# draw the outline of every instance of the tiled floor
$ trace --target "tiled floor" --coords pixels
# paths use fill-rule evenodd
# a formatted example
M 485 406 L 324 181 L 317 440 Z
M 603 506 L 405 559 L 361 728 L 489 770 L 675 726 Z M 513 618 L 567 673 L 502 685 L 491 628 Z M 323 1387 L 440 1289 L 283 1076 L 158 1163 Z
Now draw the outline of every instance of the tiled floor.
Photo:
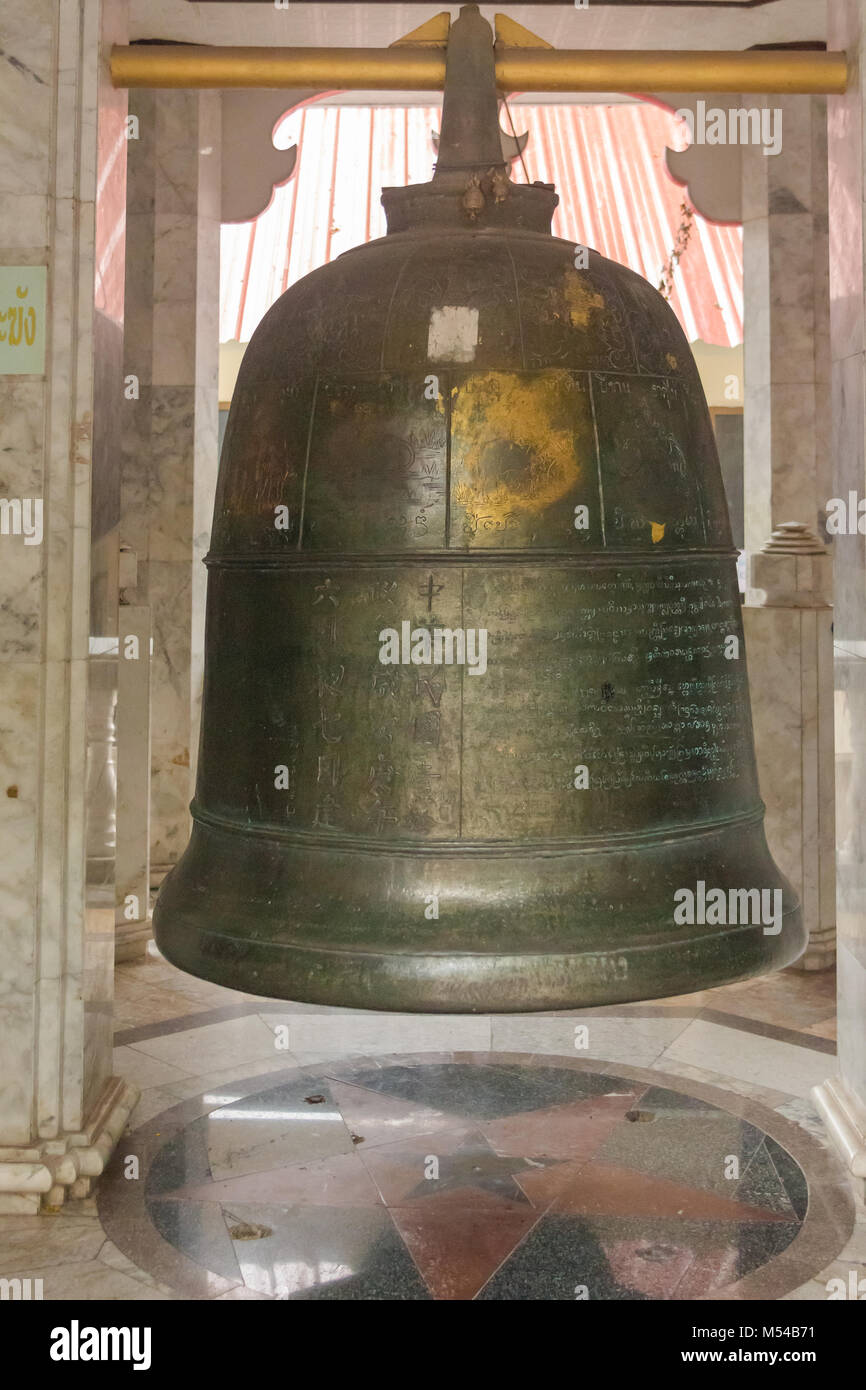
M 810 1102 L 810 1087 L 834 1072 L 832 977 L 791 972 L 678 999 L 564 1015 L 479 1017 L 397 1016 L 298 1006 L 241 995 L 180 974 L 153 952 L 143 963 L 120 966 L 116 976 L 116 1071 L 142 1088 L 141 1100 L 96 1198 L 69 1204 L 55 1216 L 0 1218 L 0 1276 L 42 1277 L 45 1298 L 176 1299 L 564 1299 L 825 1298 L 830 1277 L 866 1276 L 866 1222 Z

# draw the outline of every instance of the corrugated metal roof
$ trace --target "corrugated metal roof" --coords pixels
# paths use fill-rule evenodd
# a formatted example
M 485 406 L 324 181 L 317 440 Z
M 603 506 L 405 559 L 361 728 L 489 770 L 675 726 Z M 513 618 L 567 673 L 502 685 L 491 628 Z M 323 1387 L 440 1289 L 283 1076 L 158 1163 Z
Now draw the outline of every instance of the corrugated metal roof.
M 220 339 L 246 342 L 269 307 L 289 285 L 350 248 L 384 234 L 385 220 L 379 199 L 382 186 L 428 181 L 436 158 L 431 133 L 439 128 L 440 107 L 323 107 L 313 104 L 292 111 L 279 125 L 275 143 L 299 146 L 294 177 L 275 191 L 271 204 L 254 222 L 222 226 Z M 513 106 L 511 110 L 517 132 L 529 131 L 524 170 L 519 160 L 511 167 L 513 179 L 555 183 L 561 200 L 553 221 L 554 234 L 586 244 L 657 284 L 675 243 L 685 191 L 670 178 L 664 158 L 666 146 L 680 146 L 677 117 L 653 104 Z M 742 235 L 740 226 L 712 224 L 696 214 L 689 246 L 676 270 L 671 303 L 690 341 L 735 347 L 742 341 Z

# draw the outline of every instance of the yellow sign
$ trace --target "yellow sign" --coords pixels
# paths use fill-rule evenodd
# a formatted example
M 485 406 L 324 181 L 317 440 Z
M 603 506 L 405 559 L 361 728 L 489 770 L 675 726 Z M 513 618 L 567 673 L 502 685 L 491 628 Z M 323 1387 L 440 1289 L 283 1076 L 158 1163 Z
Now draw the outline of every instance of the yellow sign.
M 47 268 L 43 266 L 0 266 L 0 375 L 44 374 L 46 345 L 46 298 Z

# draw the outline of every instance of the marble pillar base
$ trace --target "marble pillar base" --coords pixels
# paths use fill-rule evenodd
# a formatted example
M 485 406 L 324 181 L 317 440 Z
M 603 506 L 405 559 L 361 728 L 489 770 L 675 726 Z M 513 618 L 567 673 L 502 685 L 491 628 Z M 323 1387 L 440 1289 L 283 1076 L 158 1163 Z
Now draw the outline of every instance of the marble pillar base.
M 33 1214 L 56 1209 L 67 1199 L 78 1199 L 89 1195 L 93 1181 L 102 1173 L 139 1097 L 139 1089 L 118 1077 L 111 1077 L 105 1084 L 81 1131 L 17 1147 L 0 1147 L 0 1214 Z
M 840 1077 L 833 1077 L 812 1090 L 813 1098 L 833 1143 L 853 1177 L 862 1184 L 862 1195 L 866 1199 L 866 1108 Z
M 145 958 L 147 945 L 153 934 L 151 918 L 149 914 L 146 920 L 119 924 L 115 928 L 115 949 L 114 958 L 116 963 L 132 961 Z
M 805 953 L 790 969 L 801 971 L 819 971 L 832 968 L 836 962 L 837 950 L 837 934 L 835 924 L 823 927 L 815 927 L 810 930 Z

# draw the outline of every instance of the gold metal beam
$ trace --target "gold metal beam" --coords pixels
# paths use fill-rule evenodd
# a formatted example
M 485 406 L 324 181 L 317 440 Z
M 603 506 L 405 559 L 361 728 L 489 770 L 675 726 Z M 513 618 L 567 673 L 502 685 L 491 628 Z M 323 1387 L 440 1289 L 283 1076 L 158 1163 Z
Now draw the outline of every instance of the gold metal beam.
M 497 57 L 496 69 L 499 88 L 506 91 L 677 92 L 843 94 L 847 89 L 848 66 L 845 52 L 780 50 L 720 51 L 586 50 L 576 51 L 503 48 Z
M 337 48 L 220 47 L 173 45 L 138 45 L 112 48 L 111 77 L 114 87 L 208 88 L 279 88 L 330 91 L 359 89 L 386 90 L 442 90 L 445 74 L 445 52 L 442 48 L 399 46 L 387 49 Z
M 845 52 L 782 50 L 718 51 L 580 50 L 497 47 L 496 81 L 501 91 L 610 92 L 668 92 L 844 94 L 847 87 L 848 66 Z M 216 47 L 175 44 L 115 46 L 111 54 L 111 76 L 115 88 L 277 88 L 331 91 L 360 89 L 381 90 L 442 90 L 445 74 L 445 56 L 442 48 L 398 46 L 387 49 L 335 48 Z

